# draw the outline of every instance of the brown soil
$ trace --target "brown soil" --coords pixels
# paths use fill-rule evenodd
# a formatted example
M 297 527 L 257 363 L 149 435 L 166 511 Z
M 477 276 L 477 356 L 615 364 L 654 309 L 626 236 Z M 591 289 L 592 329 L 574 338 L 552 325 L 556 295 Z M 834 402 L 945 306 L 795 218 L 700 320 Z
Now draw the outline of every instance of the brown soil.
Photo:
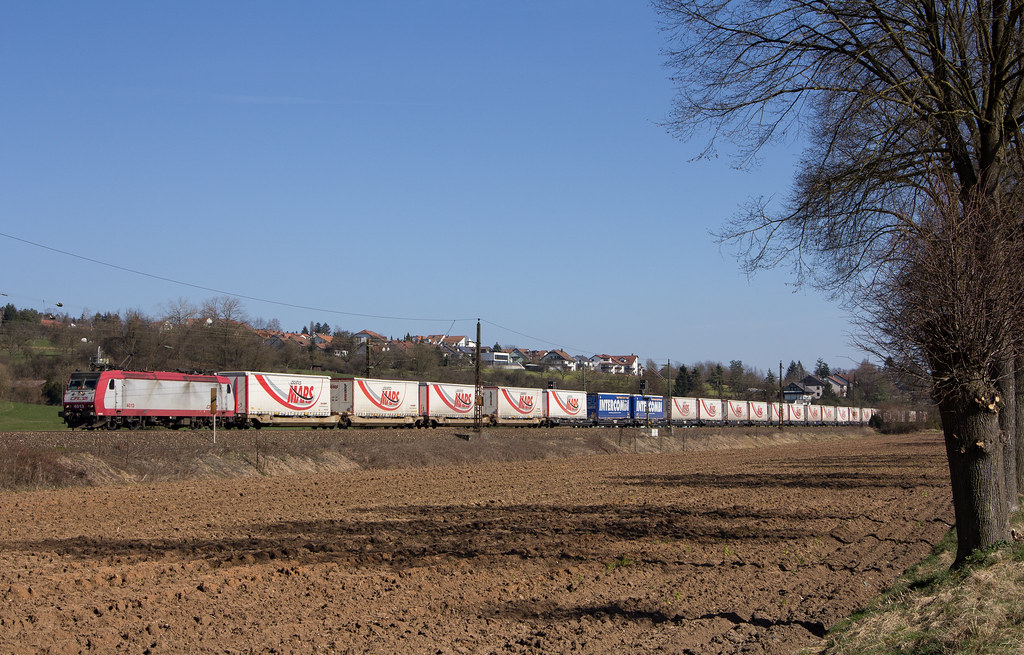
M 320 455 L 273 454 L 229 472 L 223 463 L 246 458 L 221 454 L 200 479 L 0 493 L 0 652 L 83 652 L 466 653 L 794 653 L 862 605 L 918 559 L 949 529 L 952 514 L 941 439 L 934 433 L 894 437 L 869 436 L 721 451 L 627 452 L 667 448 L 651 439 L 629 442 L 583 430 L 565 438 L 578 441 L 546 460 L 548 436 L 529 447 L 508 448 L 509 436 L 464 441 L 446 433 L 377 431 L 344 436 L 345 446 Z M 413 467 L 364 468 L 388 452 L 428 452 L 432 444 L 467 463 L 438 465 L 428 458 Z M 86 478 L 102 470 L 114 481 L 127 475 L 97 452 L 66 454 Z M 303 460 L 314 472 L 266 475 L 291 459 Z M 127 437 L 91 435 L 97 441 Z

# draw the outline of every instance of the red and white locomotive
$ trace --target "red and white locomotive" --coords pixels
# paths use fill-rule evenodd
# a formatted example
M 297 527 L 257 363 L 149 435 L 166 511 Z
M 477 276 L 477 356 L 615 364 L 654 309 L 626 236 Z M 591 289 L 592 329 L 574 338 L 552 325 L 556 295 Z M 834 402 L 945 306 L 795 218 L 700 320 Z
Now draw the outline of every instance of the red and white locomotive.
M 60 415 L 70 428 L 139 428 L 149 426 L 162 426 L 174 429 L 185 427 L 197 428 L 211 426 L 214 416 L 226 421 L 234 418 L 235 406 L 230 380 L 224 376 L 187 374 L 172 372 L 143 372 L 110 370 L 106 371 L 72 373 L 66 390 Z

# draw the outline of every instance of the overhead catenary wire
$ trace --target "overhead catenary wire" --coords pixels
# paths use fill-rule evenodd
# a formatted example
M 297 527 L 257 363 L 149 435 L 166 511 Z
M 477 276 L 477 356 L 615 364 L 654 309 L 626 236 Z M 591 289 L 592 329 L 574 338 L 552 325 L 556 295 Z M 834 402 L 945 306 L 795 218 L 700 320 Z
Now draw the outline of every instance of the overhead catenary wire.
M 187 287 L 242 299 L 296 309 L 328 313 L 365 318 L 373 318 L 385 320 L 398 320 L 432 322 L 466 321 L 475 320 L 472 318 L 450 318 L 394 316 L 352 312 L 334 309 L 309 306 L 253 296 L 201 285 L 122 266 L 57 248 L 5 233 L 0 232 L 0 236 L 46 250 L 125 272 Z
M 120 265 L 72 252 L 6 233 L 0 231 L 0 236 L 38 248 L 127 273 L 203 291 L 282 307 L 354 317 L 417 322 L 451 322 L 446 334 L 450 333 L 456 323 L 478 320 L 499 329 L 537 342 L 563 349 L 567 347 L 564 341 L 558 341 L 537 337 L 482 318 L 447 318 L 388 315 L 354 312 L 336 309 L 310 306 L 244 294 L 193 283 Z M 599 352 L 598 350 L 570 345 L 569 348 L 578 352 Z

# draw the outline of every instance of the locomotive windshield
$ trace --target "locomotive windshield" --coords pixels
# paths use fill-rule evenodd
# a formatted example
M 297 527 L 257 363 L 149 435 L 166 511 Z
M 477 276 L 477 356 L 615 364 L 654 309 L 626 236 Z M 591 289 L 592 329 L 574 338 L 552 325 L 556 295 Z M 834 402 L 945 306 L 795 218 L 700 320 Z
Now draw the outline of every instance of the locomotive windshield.
M 94 390 L 97 385 L 99 377 L 99 373 L 73 373 L 69 381 L 68 386 L 68 390 Z

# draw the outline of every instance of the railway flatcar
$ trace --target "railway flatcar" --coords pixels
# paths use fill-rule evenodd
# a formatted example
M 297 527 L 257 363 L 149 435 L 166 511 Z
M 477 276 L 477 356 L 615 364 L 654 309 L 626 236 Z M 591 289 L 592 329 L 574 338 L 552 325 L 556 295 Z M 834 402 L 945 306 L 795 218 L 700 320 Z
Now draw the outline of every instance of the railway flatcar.
M 748 417 L 751 424 L 758 424 L 767 423 L 769 419 L 768 403 L 764 401 L 748 401 Z
M 702 425 L 717 425 L 724 423 L 724 417 L 723 404 L 721 400 L 716 399 L 698 398 L 698 423 Z
M 329 376 L 243 371 L 229 371 L 216 374 L 230 380 L 234 386 L 234 419 L 228 426 L 242 428 L 270 426 L 309 427 L 333 427 L 339 420 L 332 415 L 330 399 L 330 380 Z
M 411 381 L 371 379 L 367 378 L 344 378 L 331 381 L 331 413 L 339 427 L 382 425 L 389 426 L 413 426 L 423 421 L 419 408 L 420 388 L 419 382 Z
M 482 413 L 486 421 L 494 425 L 540 425 L 544 423 L 542 389 L 487 386 L 482 389 L 483 396 Z
M 474 403 L 475 387 L 471 385 L 465 385 L 445 383 L 421 382 L 419 386 L 419 409 L 421 418 L 417 424 L 421 427 L 437 427 L 441 425 L 471 425 L 474 421 Z
M 806 425 L 806 410 L 805 406 L 791 403 L 787 403 L 785 406 L 785 423 L 792 425 Z
M 693 397 L 678 397 L 674 396 L 670 398 L 670 422 L 674 425 L 696 425 L 698 421 L 698 399 Z
M 746 424 L 749 420 L 748 406 L 746 401 L 725 400 L 724 404 L 725 408 L 725 419 L 727 423 L 739 425 Z
M 665 417 L 664 398 L 661 396 L 634 394 L 630 398 L 630 409 L 632 421 L 634 425 L 649 425 L 647 424 L 659 425 L 663 423 Z
M 588 423 L 587 412 L 587 396 L 585 392 L 565 390 L 548 389 L 543 392 L 543 410 L 544 421 L 547 426 L 570 425 L 584 425 Z
M 587 394 L 587 416 L 592 425 L 626 425 L 632 423 L 631 406 L 631 394 L 622 393 L 595 392 Z
M 143 372 L 111 370 L 95 372 L 76 372 L 71 375 L 63 399 L 63 408 L 59 415 L 70 428 L 94 429 L 98 428 L 117 429 L 122 427 L 137 429 L 149 426 L 161 426 L 174 429 L 186 427 L 197 428 L 211 426 L 215 416 L 226 423 L 234 421 L 235 403 L 231 380 L 223 376 L 211 375 L 195 375 L 170 372 Z

